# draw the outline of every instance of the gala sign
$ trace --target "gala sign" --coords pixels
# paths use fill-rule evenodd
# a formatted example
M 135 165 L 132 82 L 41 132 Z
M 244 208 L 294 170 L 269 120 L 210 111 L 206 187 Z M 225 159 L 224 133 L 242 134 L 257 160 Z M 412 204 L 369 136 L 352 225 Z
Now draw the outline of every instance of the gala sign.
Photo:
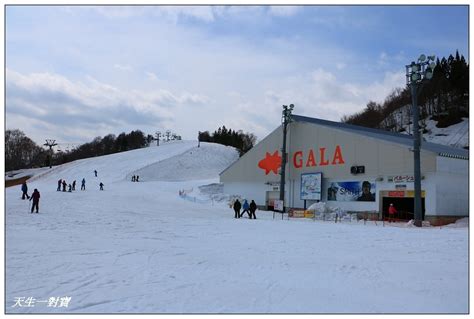
M 334 151 L 328 151 L 327 148 L 323 147 L 316 149 L 309 149 L 307 152 L 299 151 L 294 152 L 292 158 L 292 165 L 297 169 L 304 167 L 312 167 L 334 165 L 341 165 L 345 164 L 343 154 L 340 145 L 336 145 Z M 258 167 L 265 170 L 265 175 L 268 175 L 272 171 L 276 175 L 278 175 L 278 169 L 280 168 L 282 159 L 278 149 L 272 153 L 266 152 L 266 157 L 258 162 Z

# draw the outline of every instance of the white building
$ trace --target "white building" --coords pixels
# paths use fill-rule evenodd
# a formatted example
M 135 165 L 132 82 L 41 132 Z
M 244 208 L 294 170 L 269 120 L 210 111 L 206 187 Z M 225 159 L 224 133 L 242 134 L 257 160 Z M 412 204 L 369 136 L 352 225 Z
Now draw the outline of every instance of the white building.
M 400 219 L 412 219 L 414 210 L 413 141 L 411 136 L 352 125 L 301 116 L 292 115 L 292 123 L 288 124 L 287 149 L 288 159 L 286 169 L 285 198 L 285 207 L 304 209 L 319 199 L 332 207 L 339 207 L 347 211 L 368 213 L 379 218 L 387 214 L 387 208 L 391 202 L 397 207 Z M 421 150 L 422 198 L 423 218 L 436 225 L 451 222 L 459 218 L 468 216 L 468 151 L 422 141 Z M 255 200 L 260 207 L 272 209 L 274 200 L 279 198 L 282 134 L 282 126 L 280 126 L 220 174 L 220 180 L 224 185 L 224 192 Z M 370 186 L 370 192 L 363 196 L 363 186 Z

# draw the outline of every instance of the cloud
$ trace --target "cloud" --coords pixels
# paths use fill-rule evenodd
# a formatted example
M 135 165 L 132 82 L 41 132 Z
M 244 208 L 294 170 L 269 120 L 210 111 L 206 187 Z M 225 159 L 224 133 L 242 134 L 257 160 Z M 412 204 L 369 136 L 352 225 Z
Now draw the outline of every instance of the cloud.
M 275 16 L 283 17 L 287 17 L 292 16 L 296 14 L 300 11 L 300 7 L 296 6 L 270 6 L 269 13 Z
M 6 101 L 7 123 L 9 128 L 19 128 L 26 133 L 41 140 L 46 137 L 40 135 L 47 133 L 30 132 L 29 121 L 23 121 L 34 117 L 35 128 L 47 128 L 56 135 L 57 140 L 69 141 L 86 140 L 92 136 L 102 135 L 140 128 L 153 127 L 161 123 L 175 121 L 173 109 L 179 107 L 197 105 L 208 102 L 208 98 L 204 96 L 187 92 L 176 94 L 166 90 L 147 91 L 129 90 L 122 90 L 108 84 L 99 81 L 89 76 L 83 82 L 70 80 L 58 74 L 46 73 L 40 73 L 22 74 L 7 68 L 6 73 Z
M 146 71 L 145 74 L 146 74 L 148 79 L 154 81 L 156 81 L 158 78 L 156 74 L 155 73 Z
M 134 69 L 131 66 L 127 65 L 114 64 L 114 68 L 118 69 L 122 71 L 131 71 Z
M 143 17 L 148 16 L 162 19 L 175 24 L 181 19 L 191 18 L 205 22 L 212 22 L 216 18 L 212 6 L 189 6 L 191 5 L 181 6 L 157 5 L 155 6 L 98 6 L 86 7 L 86 9 L 91 10 L 109 19 L 128 19 L 138 17 Z

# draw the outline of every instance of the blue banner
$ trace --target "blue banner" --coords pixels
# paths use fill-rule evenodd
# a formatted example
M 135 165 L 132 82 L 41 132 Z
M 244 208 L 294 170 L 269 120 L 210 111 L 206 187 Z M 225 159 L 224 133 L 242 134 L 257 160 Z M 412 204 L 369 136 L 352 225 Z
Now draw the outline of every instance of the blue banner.
M 375 202 L 375 195 L 376 189 L 375 182 L 365 181 L 347 181 L 343 182 L 331 182 L 328 188 L 327 192 L 327 201 L 364 201 Z

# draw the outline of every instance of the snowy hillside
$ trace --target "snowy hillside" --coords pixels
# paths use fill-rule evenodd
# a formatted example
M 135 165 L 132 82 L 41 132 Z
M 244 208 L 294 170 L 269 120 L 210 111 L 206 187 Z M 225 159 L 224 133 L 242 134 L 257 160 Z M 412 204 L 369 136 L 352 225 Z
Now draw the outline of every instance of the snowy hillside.
M 445 128 L 437 128 L 436 125 L 437 122 L 432 120 L 426 120 L 426 129 L 430 132 L 423 135 L 424 139 L 429 142 L 446 145 L 459 148 L 464 148 L 469 146 L 469 118 L 463 118 L 463 121 Z
M 302 313 L 468 313 L 468 237 L 468 224 L 459 223 L 454 226 L 417 228 L 404 224 L 380 224 L 346 221 L 338 223 L 320 221 L 273 218 L 272 212 L 257 211 L 257 220 L 233 219 L 234 214 L 225 201 L 205 200 L 193 201 L 178 194 L 183 190 L 189 190 L 204 199 L 222 191 L 218 181 L 218 173 L 238 158 L 235 149 L 205 142 L 198 149 L 195 142 L 182 141 L 143 149 L 77 161 L 42 171 L 28 182 L 30 194 L 35 187 L 41 192 L 40 214 L 29 214 L 29 201 L 21 200 L 20 185 L 5 190 L 6 210 L 6 270 L 5 313 Z M 56 187 L 59 178 L 80 183 L 74 192 L 57 192 Z M 79 191 L 81 178 L 86 178 L 86 191 Z M 131 182 L 130 176 L 140 175 L 140 182 Z M 102 180 L 106 190 L 100 191 L 98 185 Z
M 425 132 L 423 135 L 423 139 L 428 142 L 450 146 L 458 148 L 469 148 L 469 118 L 463 118 L 463 121 L 445 128 L 440 128 L 436 127 L 437 121 L 436 121 L 429 118 L 420 122 L 424 123 Z M 411 106 L 407 105 L 390 114 L 387 119 L 392 118 L 395 122 L 394 126 L 396 130 L 403 128 L 402 134 L 413 134 L 413 124 L 409 124 L 412 123 Z

